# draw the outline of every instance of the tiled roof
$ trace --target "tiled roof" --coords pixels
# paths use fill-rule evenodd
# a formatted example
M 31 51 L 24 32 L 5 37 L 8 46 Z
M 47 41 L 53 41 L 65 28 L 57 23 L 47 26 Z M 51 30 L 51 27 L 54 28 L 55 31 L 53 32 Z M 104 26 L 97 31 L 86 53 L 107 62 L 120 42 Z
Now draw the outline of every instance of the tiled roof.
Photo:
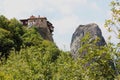
M 36 17 L 32 15 L 32 17 L 31 15 L 29 19 L 35 19 Z

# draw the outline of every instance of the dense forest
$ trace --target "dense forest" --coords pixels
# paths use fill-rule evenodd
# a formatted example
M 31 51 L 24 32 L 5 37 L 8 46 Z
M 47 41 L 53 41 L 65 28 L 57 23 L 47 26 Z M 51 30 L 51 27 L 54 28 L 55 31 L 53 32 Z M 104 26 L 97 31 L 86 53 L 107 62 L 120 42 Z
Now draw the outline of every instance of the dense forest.
M 66 52 L 58 49 L 58 48 L 55 43 L 43 39 L 40 35 L 35 27 L 30 28 L 26 28 L 28 27 L 22 25 L 18 20 L 14 18 L 9 20 L 4 15 L 0 15 L 0 80 L 115 80 L 113 79 L 118 80 L 120 79 L 120 44 L 114 45 L 113 43 L 107 42 L 107 45 L 99 47 L 92 43 L 87 43 L 87 40 L 90 38 L 86 35 L 83 39 L 85 43 L 79 50 L 79 54 L 83 53 L 82 52 L 82 51 L 87 50 L 87 54 L 83 57 L 78 57 L 77 59 L 73 59 L 70 52 Z M 120 20 L 119 15 L 120 17 L 120 11 L 118 8 L 120 5 L 119 1 L 112 1 L 111 4 L 112 10 L 111 8 L 112 14 L 112 19 L 108 19 L 105 23 L 105 27 L 107 27 L 109 31 L 114 31 L 110 28 L 113 27 L 117 28 L 117 38 L 120 38 L 120 30 L 116 27 L 120 27 Z M 90 63 L 88 66 L 85 64 Z M 94 60 L 91 62 L 89 61 Z

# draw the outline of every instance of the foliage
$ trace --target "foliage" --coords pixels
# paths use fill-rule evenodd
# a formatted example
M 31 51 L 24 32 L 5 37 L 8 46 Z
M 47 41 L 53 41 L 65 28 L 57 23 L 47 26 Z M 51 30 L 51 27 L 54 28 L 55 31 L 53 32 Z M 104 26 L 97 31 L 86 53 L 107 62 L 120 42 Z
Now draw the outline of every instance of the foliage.
M 113 80 L 114 78 L 118 79 L 119 77 L 116 76 L 116 70 L 113 63 L 114 58 L 113 58 L 112 54 L 116 54 L 116 52 L 115 48 L 112 47 L 112 44 L 108 44 L 107 47 L 105 46 L 100 47 L 96 46 L 96 44 L 89 43 L 83 44 L 81 48 L 80 49 L 80 54 L 87 49 L 87 54 L 81 57 L 79 57 L 75 60 L 71 57 L 69 52 L 67 52 L 59 51 L 59 50 L 54 43 L 48 41 L 38 37 L 40 37 L 41 36 L 37 36 L 37 34 L 34 29 L 31 28 L 30 34 L 31 32 L 35 33 L 33 39 L 27 39 L 25 42 L 28 41 L 28 42 L 32 40 L 34 41 L 34 38 L 36 39 L 35 43 L 33 42 L 34 45 L 24 47 L 21 49 L 20 50 L 18 54 L 13 50 L 11 50 L 10 55 L 6 63 L 2 63 L 0 67 L 0 74 L 1 78 L 10 80 L 99 80 Z M 89 36 L 87 36 L 83 38 L 84 43 L 87 41 Z M 28 35 L 30 36 L 29 31 L 25 34 L 27 34 L 27 36 L 24 36 L 24 39 L 28 38 Z M 118 66 L 117 69 L 117 70 L 120 69 Z M 31 38 L 32 38 L 32 36 L 30 37 Z M 40 44 L 35 44 L 38 43 Z
M 112 54 L 116 53 L 115 52 L 110 50 L 113 49 L 111 45 L 103 46 L 99 47 L 92 43 L 92 44 L 90 43 L 88 44 L 82 45 L 82 46 L 79 51 L 80 52 L 80 56 L 79 58 L 81 67 L 83 67 L 83 73 L 87 73 L 84 75 L 85 76 L 91 80 L 91 79 L 95 80 L 99 79 L 100 80 L 105 80 L 103 79 L 110 80 L 112 79 L 115 78 L 116 74 L 115 73 L 115 68 L 112 56 Z M 87 68 L 87 72 L 86 71 Z
M 1 55 L 0 53 L 0 58 L 4 56 L 8 55 L 9 51 L 11 50 L 14 43 L 11 37 L 12 36 L 9 31 L 8 31 L 4 29 L 0 28 L 0 49 Z
M 105 26 L 106 27 L 109 29 L 107 30 L 111 32 L 112 30 L 116 35 L 119 40 L 120 38 L 120 1 L 118 0 L 112 0 L 111 5 L 110 3 L 111 9 L 111 18 L 107 20 L 106 19 Z M 120 79 L 119 74 L 120 76 L 119 72 L 120 74 L 120 65 L 119 67 L 120 59 L 120 42 L 118 42 L 118 45 L 117 43 L 116 48 L 112 49 L 118 53 L 115 53 L 113 54 L 115 57 L 114 61 L 117 69 L 118 71 L 117 72 L 118 76 L 117 79 Z
M 20 54 L 17 54 L 13 51 L 10 52 L 12 53 L 7 61 L 8 62 L 0 67 L 0 73 L 1 71 L 2 75 L 0 75 L 1 76 L 4 78 L 8 76 L 7 75 L 11 75 L 9 76 L 11 80 L 15 80 L 13 79 L 20 80 L 32 80 L 45 79 L 45 80 L 49 79 L 52 75 L 49 73 L 51 73 L 51 69 L 49 68 L 53 67 L 52 65 L 55 60 L 55 56 L 56 58 L 59 54 L 59 50 L 55 47 L 53 46 L 55 45 L 49 42 L 46 41 L 42 43 L 49 43 L 47 44 L 41 45 L 41 47 L 37 47 L 37 48 L 33 46 L 25 48 L 26 49 L 21 49 L 19 53 Z M 44 53 L 42 53 L 42 49 L 44 48 L 46 49 Z M 5 75 L 3 75 L 4 73 Z
M 13 41 L 14 41 L 14 47 L 16 51 L 19 51 L 23 42 L 22 37 L 22 36 L 24 33 L 23 27 L 21 23 L 20 25 L 20 22 L 14 18 L 12 20 L 11 18 L 9 25 L 8 26 L 8 30 L 11 32 Z
M 0 15 L 0 28 L 8 29 L 9 20 L 4 16 L 2 15 Z
M 8 20 L 5 16 L 1 15 L 0 16 L 0 32 L 1 30 L 0 37 L 0 47 L 1 57 L 0 58 L 4 56 L 7 58 L 7 57 L 9 54 L 9 50 L 12 49 L 16 49 L 14 50 L 19 51 L 21 47 L 23 42 L 22 37 L 23 33 L 24 35 L 24 30 L 22 25 L 21 25 L 19 21 L 14 18 L 10 20 Z
M 120 39 L 120 4 L 119 0 L 113 0 L 110 5 L 111 7 L 111 18 L 107 20 L 106 19 L 105 26 L 106 27 L 108 28 L 108 31 L 112 31 L 118 36 L 116 37 Z
M 41 43 L 43 40 L 35 28 L 30 28 L 25 30 L 25 34 L 22 36 L 23 42 L 23 46 L 27 47 L 28 46 L 36 46 L 40 44 L 41 44 Z

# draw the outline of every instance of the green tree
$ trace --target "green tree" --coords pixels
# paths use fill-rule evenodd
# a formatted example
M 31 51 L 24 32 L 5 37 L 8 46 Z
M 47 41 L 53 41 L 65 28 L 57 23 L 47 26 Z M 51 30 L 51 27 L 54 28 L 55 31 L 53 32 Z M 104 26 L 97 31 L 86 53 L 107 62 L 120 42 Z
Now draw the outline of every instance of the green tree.
M 8 26 L 8 30 L 11 32 L 13 41 L 14 41 L 14 47 L 16 51 L 19 51 L 21 47 L 23 42 L 22 37 L 23 33 L 24 35 L 24 30 L 22 25 L 19 21 L 14 18 L 12 20 L 11 18 L 9 25 Z
M 5 16 L 1 15 L 0 16 L 0 28 L 3 28 L 8 30 L 9 21 Z
M 10 50 L 12 49 L 14 43 L 12 39 L 12 34 L 11 36 L 10 31 L 8 31 L 2 28 L 0 28 L 0 49 L 1 55 L 0 53 L 0 58 L 4 56 L 5 57 L 7 58 L 8 55 Z
M 106 19 L 105 26 L 106 27 L 108 28 L 108 31 L 112 31 L 116 34 L 118 39 L 120 39 L 120 4 L 119 0 L 113 0 L 110 5 L 111 7 L 111 18 L 107 20 Z
M 96 40 L 93 40 L 91 43 L 90 38 L 90 36 L 88 34 L 80 41 L 82 41 L 80 45 L 81 45 L 79 52 L 79 56 L 78 58 L 79 64 L 80 64 L 82 69 L 81 71 L 82 79 L 84 80 L 88 79 L 93 80 L 91 79 L 95 80 L 99 79 L 100 80 L 111 80 L 115 78 L 116 76 L 116 72 L 113 61 L 113 56 L 111 55 L 116 53 L 115 52 L 113 49 L 114 49 L 112 45 L 110 44 L 108 44 L 104 46 L 97 46 L 96 43 L 97 42 L 99 41 L 99 38 L 96 38 Z
M 1 46 L 0 49 L 2 55 L 0 56 L 5 55 L 6 57 L 9 53 L 10 49 L 14 48 L 16 50 L 14 51 L 19 51 L 21 47 L 23 42 L 22 37 L 23 33 L 24 35 L 24 30 L 22 25 L 18 20 L 14 18 L 10 20 L 8 20 L 5 16 L 1 15 L 0 16 L 0 28 L 1 32 L 0 37 L 1 35 L 1 39 L 0 43 L 1 41 L 0 46 Z
M 56 57 L 55 55 L 60 52 L 59 51 L 57 47 L 52 43 L 48 41 L 43 41 L 42 45 L 40 44 L 41 46 L 40 47 L 34 46 L 27 47 L 20 50 L 19 54 L 16 54 L 14 50 L 12 51 L 11 52 L 11 53 L 6 63 L 6 64 L 0 66 L 0 76 L 5 79 L 9 77 L 9 80 L 16 80 L 14 79 L 19 80 L 43 80 L 43 79 L 47 80 L 52 79 L 52 68 L 54 68 L 53 64 L 56 62 Z M 45 50 L 44 52 L 42 51 Z
M 105 26 L 106 28 L 107 26 L 108 31 L 111 31 L 115 33 L 118 39 L 120 39 L 120 1 L 118 0 L 112 0 L 111 5 L 110 3 L 111 9 L 111 18 L 107 20 L 106 19 Z M 118 45 L 117 43 L 115 50 L 114 48 L 115 53 L 113 54 L 116 58 L 114 60 L 116 66 L 117 72 L 117 74 L 120 74 L 120 70 L 119 72 L 120 68 L 119 64 L 120 62 L 120 54 L 119 56 L 120 52 L 120 42 L 118 42 Z
M 39 33 L 37 32 L 36 28 L 30 28 L 25 30 L 25 34 L 22 36 L 23 40 L 23 46 L 27 47 L 32 46 L 37 46 L 41 44 L 43 40 Z

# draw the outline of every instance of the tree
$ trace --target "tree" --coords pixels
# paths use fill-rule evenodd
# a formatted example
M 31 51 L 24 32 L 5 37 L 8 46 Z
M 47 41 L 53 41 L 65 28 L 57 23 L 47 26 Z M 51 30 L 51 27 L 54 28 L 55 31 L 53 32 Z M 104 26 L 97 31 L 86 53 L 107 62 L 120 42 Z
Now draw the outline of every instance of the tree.
M 12 39 L 12 35 L 9 33 L 11 32 L 4 29 L 0 28 L 0 53 L 1 51 L 0 58 L 2 58 L 4 56 L 6 59 L 8 57 L 10 49 L 11 50 L 12 49 L 14 42 Z
M 22 37 L 23 33 L 24 35 L 24 30 L 22 25 L 18 20 L 14 18 L 10 20 L 8 20 L 5 16 L 1 15 L 0 16 L 0 26 L 1 34 L 0 32 L 1 39 L 0 37 L 1 41 L 0 40 L 1 44 L 0 42 L 1 49 L 0 47 L 1 54 L 1 58 L 3 54 L 4 55 L 7 56 L 9 53 L 10 49 L 14 48 L 16 50 L 14 51 L 19 51 L 21 47 L 23 42 Z
M 3 28 L 8 30 L 9 21 L 5 16 L 1 15 L 0 16 L 0 28 Z
M 37 32 L 36 28 L 30 28 L 25 30 L 25 34 L 22 36 L 23 42 L 24 47 L 37 46 L 41 44 L 43 40 L 39 33 Z
M 54 68 L 54 65 L 52 64 L 56 64 L 55 63 L 58 58 L 56 58 L 60 55 L 58 55 L 60 52 L 56 46 L 51 42 L 45 40 L 45 41 L 43 40 L 41 44 L 37 43 L 40 45 L 36 45 L 32 46 L 34 45 L 24 48 L 22 48 L 19 53 L 20 54 L 16 54 L 14 50 L 13 49 L 10 53 L 10 55 L 6 63 L 6 64 L 0 66 L 0 75 L 3 79 L 7 80 L 6 78 L 9 76 L 9 79 L 8 80 L 16 80 L 14 79 L 20 80 L 18 79 L 23 80 L 44 80 L 42 79 L 48 80 L 53 78 L 51 77 L 55 75 L 52 75 L 52 71 L 56 70 L 52 68 Z
M 82 70 L 81 69 L 81 73 L 84 73 L 80 75 L 82 75 L 82 79 L 84 80 L 88 79 L 93 80 L 91 79 L 95 80 L 97 79 L 102 80 L 106 79 L 109 80 L 114 79 L 116 76 L 116 72 L 113 61 L 112 54 L 115 54 L 114 49 L 112 52 L 113 46 L 110 44 L 108 44 L 104 46 L 99 46 L 95 43 L 99 41 L 99 38 L 94 39 L 96 40 L 90 41 L 90 37 L 88 33 L 86 36 L 82 38 L 81 42 L 80 46 L 81 44 L 81 46 L 79 50 L 79 54 L 78 61 L 81 66 Z
M 120 4 L 119 0 L 113 0 L 110 5 L 111 7 L 111 18 L 107 20 L 106 19 L 105 26 L 106 27 L 108 28 L 108 31 L 112 31 L 116 34 L 118 39 L 120 39 Z
M 106 29 L 107 27 L 109 32 L 110 31 L 111 33 L 111 31 L 115 33 L 118 39 L 120 39 L 120 1 L 118 0 L 113 0 L 110 5 L 111 7 L 111 18 L 107 20 L 106 20 L 105 25 Z M 116 48 L 114 48 L 115 53 L 113 54 L 115 58 L 116 57 L 115 59 L 114 57 L 114 64 L 116 65 L 117 73 L 120 77 L 119 73 L 120 75 L 120 70 L 119 72 L 120 68 L 119 64 L 120 62 L 120 42 L 118 42 L 118 45 L 117 43 Z
M 14 41 L 14 47 L 16 51 L 19 51 L 21 47 L 23 42 L 22 37 L 23 33 L 24 35 L 24 30 L 22 25 L 17 19 L 13 18 L 12 20 L 11 18 L 9 25 L 8 26 L 8 30 L 11 32 L 13 41 Z

